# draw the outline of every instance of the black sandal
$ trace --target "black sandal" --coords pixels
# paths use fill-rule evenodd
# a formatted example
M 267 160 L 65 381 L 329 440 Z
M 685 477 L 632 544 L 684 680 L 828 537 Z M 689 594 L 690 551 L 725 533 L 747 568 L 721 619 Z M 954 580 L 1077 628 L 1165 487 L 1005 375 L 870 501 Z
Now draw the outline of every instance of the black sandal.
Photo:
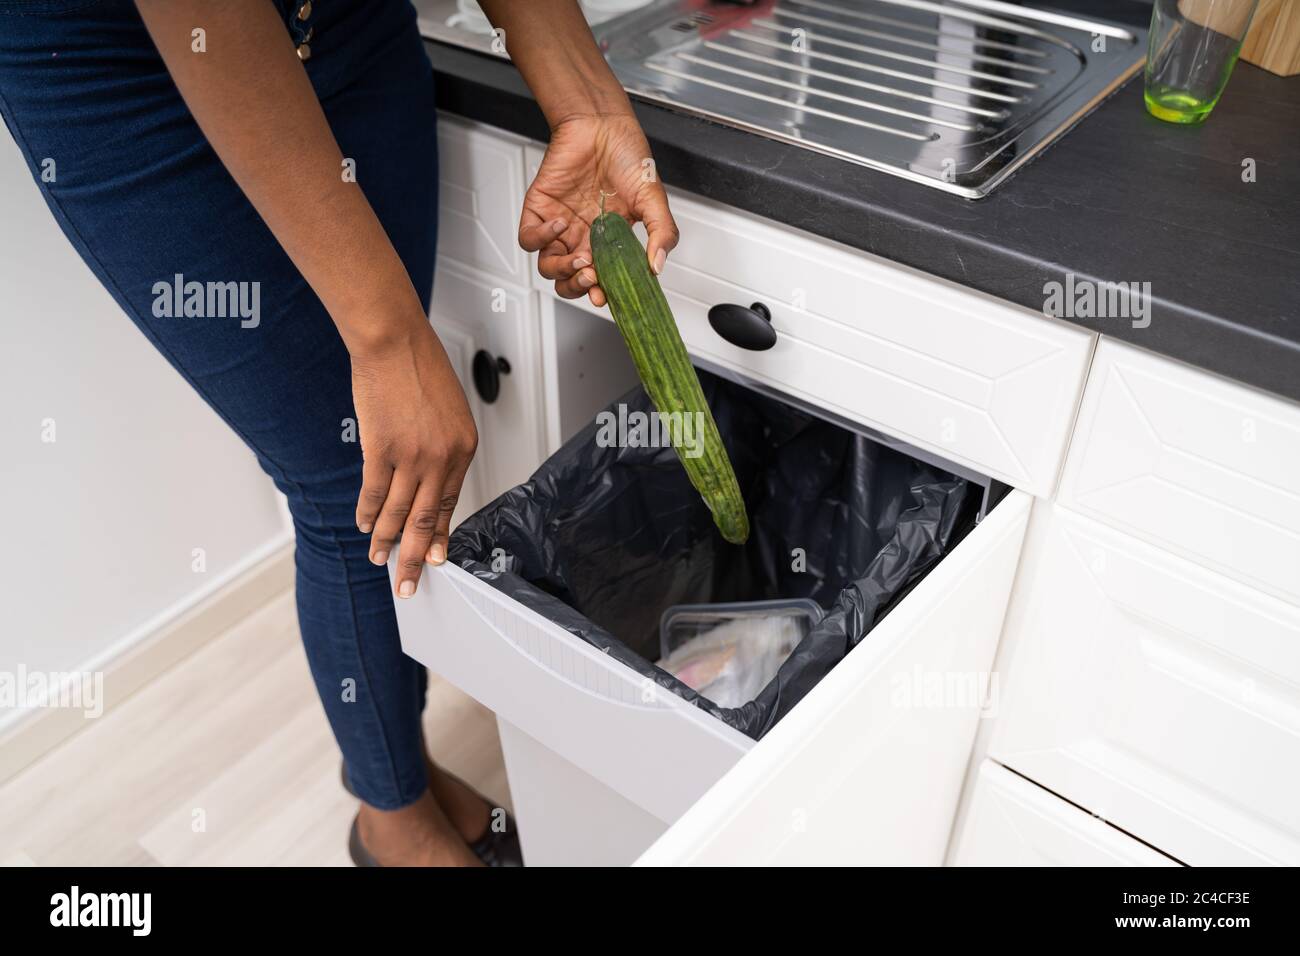
M 355 817 L 351 825 L 348 840 L 348 848 L 349 854 L 355 866 L 360 867 L 378 867 L 382 866 L 365 847 L 359 833 L 359 817 Z
M 490 822 L 486 833 L 476 841 L 468 844 L 470 848 L 486 867 L 523 867 L 523 862 L 517 826 L 512 816 L 504 813 L 504 829 L 497 831 Z M 348 849 L 354 864 L 359 867 L 374 867 L 381 866 L 363 845 L 359 833 L 358 820 L 354 818 L 348 838 Z M 353 797 L 357 796 L 349 781 L 345 763 L 341 768 L 341 781 L 344 789 Z M 491 803 L 484 798 L 484 803 Z

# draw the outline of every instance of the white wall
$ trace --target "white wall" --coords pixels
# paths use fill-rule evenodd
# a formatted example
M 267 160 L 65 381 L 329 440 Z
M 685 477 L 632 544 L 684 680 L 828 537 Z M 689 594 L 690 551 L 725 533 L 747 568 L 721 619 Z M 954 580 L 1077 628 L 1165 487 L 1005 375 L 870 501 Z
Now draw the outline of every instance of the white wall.
M 0 509 L 0 672 L 97 669 L 285 542 L 287 529 L 281 498 L 248 451 L 151 347 L 85 266 L 57 227 L 7 130 L 0 123 Z M 0 729 L 23 717 L 22 713 L 0 707 Z M 206 551 L 206 571 L 192 570 L 194 548 Z M 42 442 L 44 419 L 55 420 L 55 442 Z

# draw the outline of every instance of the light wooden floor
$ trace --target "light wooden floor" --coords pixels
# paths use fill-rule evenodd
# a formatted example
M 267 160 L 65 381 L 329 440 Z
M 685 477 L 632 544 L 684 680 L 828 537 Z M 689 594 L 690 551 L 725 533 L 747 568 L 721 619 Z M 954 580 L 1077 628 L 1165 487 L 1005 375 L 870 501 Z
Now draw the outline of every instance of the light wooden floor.
M 344 842 L 357 803 L 340 787 L 340 758 L 310 677 L 297 631 L 292 595 L 286 592 L 0 788 L 0 864 L 86 865 L 350 865 Z M 434 758 L 501 805 L 510 806 L 494 717 L 476 702 L 431 675 L 424 730 Z

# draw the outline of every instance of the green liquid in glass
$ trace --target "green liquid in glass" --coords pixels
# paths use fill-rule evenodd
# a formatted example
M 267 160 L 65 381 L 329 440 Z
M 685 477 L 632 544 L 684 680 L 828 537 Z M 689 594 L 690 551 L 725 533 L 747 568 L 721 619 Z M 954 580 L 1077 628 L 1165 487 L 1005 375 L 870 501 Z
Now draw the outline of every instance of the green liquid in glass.
M 1145 100 L 1148 111 L 1154 116 L 1167 122 L 1186 124 L 1194 124 L 1203 122 L 1214 107 L 1217 98 L 1208 101 L 1176 88 L 1159 88 L 1145 90 Z
M 1144 94 L 1147 109 L 1154 116 L 1166 122 L 1191 125 L 1204 122 L 1219 100 L 1238 58 L 1240 45 L 1237 41 L 1237 47 L 1227 59 L 1218 76 L 1218 81 L 1211 96 L 1200 95 L 1183 87 L 1162 82 L 1152 78 L 1148 70 Z

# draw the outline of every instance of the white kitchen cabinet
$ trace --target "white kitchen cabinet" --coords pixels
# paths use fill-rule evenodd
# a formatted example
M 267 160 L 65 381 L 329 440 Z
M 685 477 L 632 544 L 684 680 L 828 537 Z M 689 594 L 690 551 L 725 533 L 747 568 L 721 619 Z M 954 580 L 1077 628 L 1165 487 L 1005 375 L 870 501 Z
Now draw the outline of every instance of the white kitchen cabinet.
M 1300 609 L 1059 506 L 1041 505 L 1035 512 L 1005 631 L 1011 662 L 1000 688 L 1000 711 L 988 751 L 993 758 L 1186 863 L 1197 865 L 1300 863 Z
M 959 866 L 1059 866 L 1082 867 L 1105 866 L 1177 866 L 1176 862 L 1029 781 L 987 760 L 980 765 L 976 786 L 952 863 Z
M 1014 491 L 822 681 L 638 860 L 639 865 L 877 864 L 936 865 L 942 863 L 984 699 L 970 691 L 990 669 L 1028 514 L 1030 497 Z M 930 693 L 936 684 L 948 691 Z
M 528 285 L 529 258 L 518 246 L 518 227 L 525 186 L 522 141 L 508 135 L 441 115 L 439 119 L 439 255 L 522 287 Z
M 1107 339 L 1098 348 L 1059 498 L 1062 504 L 1293 603 L 1300 603 L 1300 406 Z
M 437 267 L 430 321 L 451 356 L 466 393 L 479 433 L 480 445 L 466 481 L 472 496 L 463 496 L 456 517 L 463 518 L 504 491 L 526 479 L 545 457 L 544 440 L 545 417 L 540 335 L 534 292 L 502 284 L 497 280 L 440 257 Z M 510 371 L 499 374 L 500 392 L 494 401 L 486 402 L 475 387 L 472 372 L 474 357 L 484 351 L 493 361 L 505 359 Z
M 627 861 L 658 836 L 641 863 L 937 863 L 1004 864 L 1299 862 L 1300 716 L 1300 407 L 1108 340 L 1080 329 L 699 197 L 671 192 L 683 237 L 661 280 L 691 354 L 722 371 L 1019 489 L 1006 498 L 846 659 L 757 744 L 454 567 L 439 569 L 426 592 L 399 608 L 406 649 L 498 712 L 513 778 L 533 799 L 520 813 L 548 831 L 532 843 L 542 862 Z M 452 189 L 443 249 L 462 263 L 458 297 L 434 319 L 456 329 L 461 365 L 487 335 L 472 304 L 485 284 L 506 286 L 517 301 L 540 295 L 539 320 L 494 349 L 515 349 L 535 333 L 540 355 L 538 413 L 516 433 L 540 435 L 529 468 L 632 380 L 616 335 L 595 336 L 574 322 L 575 309 L 610 319 L 583 299 L 563 306 L 514 243 L 519 201 L 543 151 L 477 128 L 462 127 L 445 138 Z M 989 710 L 966 698 L 938 707 L 907 704 L 908 689 L 933 677 L 988 677 L 1013 576 L 1016 583 Z M 707 322 L 709 308 L 726 303 L 767 305 L 778 339 L 770 351 L 746 351 L 722 339 Z M 487 454 L 483 495 L 502 490 L 526 471 Z M 960 834 L 950 833 L 977 726 L 984 727 Z M 1057 505 L 1040 499 L 1022 557 L 1021 540 L 1032 494 L 1049 499 L 1069 446 Z M 620 837 L 572 839 L 582 827 Z
M 404 648 L 498 713 L 517 782 L 532 802 L 518 807 L 550 830 L 524 846 L 534 862 L 631 861 L 658 831 L 668 830 L 646 862 L 682 855 L 701 860 L 939 863 L 944 856 L 981 708 L 980 688 L 991 666 L 1028 512 L 1029 496 L 1013 491 L 783 721 L 757 744 L 458 568 L 441 567 L 415 599 L 399 606 Z M 663 281 L 690 351 L 721 369 L 965 467 L 1043 491 L 1053 487 L 1092 342 L 1092 336 L 789 230 L 674 193 L 674 208 L 692 240 L 676 251 Z M 586 415 L 616 397 L 631 377 L 615 338 L 579 331 L 572 306 L 560 311 L 549 282 L 529 279 L 546 299 L 541 327 L 547 444 L 552 447 Z M 704 318 L 710 304 L 759 298 L 773 304 L 779 345 L 769 353 L 743 352 L 719 338 Z M 585 805 L 618 821 L 621 841 L 605 840 L 583 858 L 579 840 L 564 835 L 564 820 L 581 827 L 583 816 L 534 810 Z M 912 686 L 955 676 L 961 685 L 956 697 L 930 705 L 911 697 Z M 443 309 L 444 319 L 471 329 L 462 303 Z M 541 155 L 532 147 L 525 152 L 523 184 Z M 740 818 L 736 826 L 714 826 L 718 814 Z M 709 820 L 707 848 L 701 843 L 697 820 Z M 582 299 L 570 305 L 610 318 Z M 711 248 L 723 240 L 733 247 L 725 256 Z

